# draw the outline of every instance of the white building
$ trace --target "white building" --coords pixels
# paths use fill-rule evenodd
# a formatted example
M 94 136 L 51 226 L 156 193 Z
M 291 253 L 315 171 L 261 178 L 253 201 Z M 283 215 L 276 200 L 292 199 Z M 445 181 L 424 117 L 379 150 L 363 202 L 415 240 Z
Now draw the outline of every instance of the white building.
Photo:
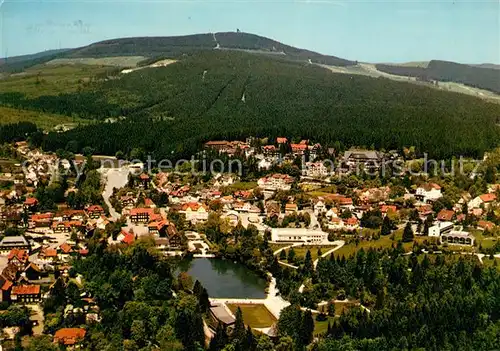
M 286 191 L 290 190 L 293 182 L 293 178 L 285 174 L 275 174 L 262 178 L 258 179 L 258 186 L 264 190 L 271 191 L 275 191 L 282 190 Z
M 273 162 L 269 160 L 264 158 L 258 162 L 258 169 L 261 170 L 268 170 L 272 167 L 273 163 Z
M 315 243 L 319 244 L 328 241 L 328 233 L 324 232 L 320 230 L 312 230 L 304 228 L 273 228 L 271 231 L 271 240 L 274 242 L 294 242 Z
M 439 237 L 444 234 L 451 232 L 454 226 L 455 225 L 451 222 L 437 222 L 437 223 L 428 229 L 428 236 L 435 237 Z
M 306 164 L 305 162 L 305 167 L 302 172 L 304 176 L 307 176 L 317 178 L 325 177 L 328 175 L 328 171 L 327 167 L 322 163 L 324 162 L 307 162 Z
M 475 238 L 467 232 L 463 231 L 452 231 L 439 237 L 442 244 L 448 243 L 446 244 L 459 245 L 468 245 L 473 246 L 474 244 Z
M 436 201 L 438 199 L 442 197 L 441 188 L 440 186 L 434 183 L 430 183 L 432 184 L 427 184 L 417 188 L 415 196 L 417 200 L 421 201 L 425 203 Z

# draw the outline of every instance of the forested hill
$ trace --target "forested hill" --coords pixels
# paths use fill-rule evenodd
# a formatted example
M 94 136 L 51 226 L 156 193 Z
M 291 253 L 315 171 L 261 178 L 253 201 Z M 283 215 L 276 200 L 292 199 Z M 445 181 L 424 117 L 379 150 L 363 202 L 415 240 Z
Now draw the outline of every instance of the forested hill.
M 445 61 L 431 60 L 427 67 L 416 67 L 379 64 L 375 66 L 380 71 L 396 75 L 416 77 L 425 80 L 436 80 L 440 81 L 461 83 L 470 86 L 495 92 L 500 94 L 500 70 L 492 67 L 474 66 Z
M 75 93 L 28 99 L 19 94 L 2 94 L 0 100 L 13 106 L 87 118 L 101 118 L 125 116 L 126 120 L 115 123 L 101 123 L 75 129 L 63 134 L 53 133 L 46 138 L 45 147 L 53 150 L 66 147 L 69 142 L 75 140 L 80 149 L 91 145 L 98 153 L 113 154 L 118 151 L 129 152 L 133 148 L 141 148 L 158 157 L 177 155 L 189 156 L 197 150 L 204 141 L 221 138 L 240 139 L 250 135 L 300 137 L 315 140 L 327 145 L 338 140 L 348 146 L 354 145 L 390 149 L 413 145 L 420 151 L 436 157 L 459 155 L 481 156 L 483 152 L 497 145 L 500 140 L 499 126 L 500 105 L 487 103 L 477 98 L 389 80 L 330 73 L 321 67 L 239 52 L 215 50 L 196 53 L 164 68 L 147 68 L 94 85 Z
M 289 60 L 341 66 L 355 65 L 357 62 L 344 59 L 290 46 L 268 38 L 252 34 L 239 32 L 222 32 L 218 33 L 211 33 L 180 36 L 120 38 L 98 42 L 84 47 L 68 50 L 54 50 L 47 52 L 10 58 L 6 63 L 0 65 L 0 72 L 18 72 L 38 64 L 44 63 L 56 58 L 99 58 L 117 56 L 143 56 L 149 58 L 178 58 L 183 55 L 205 50 L 246 50 L 261 54 L 282 56 Z

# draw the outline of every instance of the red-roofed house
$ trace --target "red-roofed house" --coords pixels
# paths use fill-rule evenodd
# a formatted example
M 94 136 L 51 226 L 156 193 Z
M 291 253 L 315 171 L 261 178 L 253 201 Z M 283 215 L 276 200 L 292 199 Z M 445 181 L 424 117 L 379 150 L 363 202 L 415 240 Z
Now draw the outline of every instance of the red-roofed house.
M 276 140 L 277 143 L 280 144 L 284 144 L 288 142 L 288 139 L 285 137 L 278 137 Z
M 129 213 L 129 217 L 132 223 L 147 223 L 150 221 L 154 214 L 154 209 L 150 208 L 132 208 Z
M 150 177 L 146 173 L 142 173 L 139 177 L 141 187 L 148 188 L 149 183 L 150 181 Z
M 130 233 L 124 233 L 124 237 L 121 240 L 121 242 L 127 244 L 127 245 L 131 245 L 135 240 L 135 236 L 134 234 L 129 232 Z
M 448 210 L 444 209 L 440 211 L 437 216 L 437 220 L 442 221 L 451 222 L 455 214 L 455 212 L 451 210 Z
M 490 203 L 496 200 L 496 195 L 493 193 L 490 193 L 486 194 L 480 195 L 480 199 L 481 199 L 483 203 Z
M 298 211 L 298 207 L 297 204 L 293 203 L 287 203 L 285 206 L 285 214 L 292 214 L 297 212 Z
M 387 214 L 389 212 L 396 213 L 397 211 L 397 207 L 393 205 L 382 205 L 380 209 L 383 214 Z
M 86 210 L 89 217 L 95 219 L 99 218 L 100 216 L 104 214 L 104 209 L 99 205 L 92 205 L 88 207 L 87 208 Z
M 492 222 L 483 220 L 479 220 L 481 221 L 478 221 L 478 225 L 477 225 L 479 229 L 484 230 L 491 230 L 496 225 Z
M 27 263 L 29 260 L 29 255 L 27 251 L 22 249 L 18 249 L 14 248 L 9 252 L 8 259 L 8 263 L 13 265 L 19 268 L 20 267 L 24 267 Z
M 38 200 L 37 199 L 33 197 L 28 197 L 24 202 L 24 207 L 29 210 L 33 208 L 38 204 Z
M 292 153 L 296 155 L 303 155 L 308 148 L 306 144 L 291 144 Z
M 11 300 L 19 302 L 37 302 L 41 300 L 40 285 L 19 285 L 13 287 L 11 293 Z
M 81 328 L 63 328 L 56 331 L 53 342 L 57 344 L 62 344 L 66 346 L 74 346 L 82 342 L 86 334 L 86 330 Z

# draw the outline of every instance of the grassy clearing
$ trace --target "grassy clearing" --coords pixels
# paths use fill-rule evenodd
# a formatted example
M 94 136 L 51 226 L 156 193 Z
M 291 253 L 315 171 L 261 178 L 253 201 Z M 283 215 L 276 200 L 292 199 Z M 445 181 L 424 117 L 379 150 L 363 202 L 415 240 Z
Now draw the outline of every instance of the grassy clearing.
M 298 259 L 304 259 L 308 250 L 310 251 L 311 255 L 313 261 L 317 259 L 318 257 L 318 249 L 321 249 L 321 253 L 324 254 L 328 251 L 336 247 L 332 245 L 309 246 L 303 245 L 305 246 L 295 247 L 293 249 Z M 287 257 L 290 250 L 289 248 L 287 251 L 286 249 L 287 255 Z
M 56 95 L 76 91 L 97 74 L 105 72 L 111 67 L 107 66 L 97 66 L 73 64 L 74 65 L 40 65 L 29 69 L 22 73 L 14 74 L 7 78 L 0 80 L 0 93 L 11 92 L 17 92 L 26 94 L 26 96 L 31 98 L 46 95 Z
M 338 316 L 337 317 L 341 315 L 349 309 L 353 308 L 354 307 L 359 306 L 359 301 L 355 300 L 351 300 L 353 301 L 339 302 L 335 302 L 335 316 Z M 318 307 L 318 310 L 322 312 L 327 313 L 327 305 L 323 305 Z
M 136 67 L 137 63 L 144 60 L 147 57 L 141 56 L 116 56 L 114 57 L 92 58 L 65 58 L 55 59 L 49 62 L 45 65 L 65 65 L 76 64 L 106 66 L 131 67 Z
M 36 124 L 40 128 L 47 130 L 51 130 L 57 126 L 63 125 L 67 127 L 72 127 L 77 126 L 80 124 L 88 124 L 92 121 L 83 119 L 60 115 L 46 113 L 42 112 L 26 110 L 17 109 L 6 107 L 0 107 L 0 124 L 5 124 L 21 122 L 31 122 Z
M 361 249 L 367 250 L 372 248 L 373 249 L 386 249 L 390 248 L 398 243 L 402 238 L 402 230 L 396 230 L 392 235 L 382 236 L 376 240 L 360 240 L 357 245 L 355 239 L 346 244 L 341 248 L 333 253 L 336 256 L 342 256 L 349 257 L 356 254 Z M 406 242 L 408 243 L 403 243 L 403 247 L 407 252 L 412 250 L 413 242 Z M 415 237 L 414 242 L 422 242 L 430 239 L 427 237 Z M 371 237 L 371 235 L 364 235 L 364 237 Z
M 483 231 L 479 230 L 472 230 L 471 233 L 474 237 L 476 241 L 477 245 L 477 247 L 481 246 L 484 249 L 492 248 L 497 243 L 498 239 L 497 237 L 493 236 L 485 236 Z
M 250 190 L 255 188 L 258 186 L 257 182 L 237 182 L 225 188 L 228 190 L 231 191 L 241 191 Z
M 249 325 L 251 328 L 264 328 L 272 326 L 272 324 L 276 322 L 276 319 L 263 304 L 227 304 L 228 307 L 234 315 L 236 313 L 238 306 L 241 309 L 245 325 Z

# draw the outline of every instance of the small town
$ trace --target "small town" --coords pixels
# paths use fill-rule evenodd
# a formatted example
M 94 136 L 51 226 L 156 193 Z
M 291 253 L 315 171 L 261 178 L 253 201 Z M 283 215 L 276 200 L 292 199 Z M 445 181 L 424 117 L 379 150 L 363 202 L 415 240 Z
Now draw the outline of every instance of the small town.
M 373 249 L 395 250 L 405 257 L 425 253 L 432 257 L 471 258 L 484 267 L 498 267 L 500 260 L 500 183 L 495 172 L 500 153 L 497 149 L 482 160 L 478 168 L 469 167 L 467 174 L 431 175 L 422 173 L 422 161 L 416 158 L 411 148 L 388 152 L 357 148 L 342 151 L 305 140 L 294 143 L 284 136 L 275 140 L 250 138 L 245 141 L 207 141 L 201 153 L 224 161 L 240 160 L 245 168 L 243 174 L 227 173 L 200 174 L 178 169 L 154 169 L 148 174 L 143 164 L 129 164 L 120 168 L 104 168 L 98 164 L 105 159 L 117 162 L 115 156 L 75 155 L 65 151 L 46 153 L 24 141 L 4 145 L 0 171 L 0 221 L 2 236 L 0 242 L 0 280 L 3 315 L 3 341 L 14 345 L 22 335 L 50 335 L 52 342 L 70 348 L 79 348 L 85 344 L 86 331 L 102 321 L 102 301 L 79 268 L 91 252 L 113 247 L 119 252 L 144 247 L 169 260 L 182 260 L 211 271 L 209 260 L 222 261 L 230 271 L 235 264 L 261 283 L 260 288 L 245 289 L 245 277 L 215 276 L 206 280 L 203 272 L 177 271 L 176 288 L 188 292 L 193 281 L 207 313 L 203 319 L 204 340 L 209 343 L 223 326 L 232 329 L 243 314 L 246 326 L 273 339 L 277 337 L 277 323 L 283 310 L 293 303 L 314 317 L 313 337 L 329 332 L 342 311 L 358 307 L 369 313 L 379 299 L 366 291 L 332 288 L 327 294 L 318 294 L 316 270 L 325 270 L 327 260 L 341 262 Z M 384 160 L 399 161 L 404 167 L 400 173 L 381 175 L 379 169 Z M 233 284 L 243 286 L 239 296 L 219 289 Z M 84 173 L 76 177 L 83 164 Z
M 0 351 L 499 351 L 500 345 L 500 1 L 354 1 L 342 0 L 260 1 L 126 0 L 72 1 L 46 0 L 0 0 Z

